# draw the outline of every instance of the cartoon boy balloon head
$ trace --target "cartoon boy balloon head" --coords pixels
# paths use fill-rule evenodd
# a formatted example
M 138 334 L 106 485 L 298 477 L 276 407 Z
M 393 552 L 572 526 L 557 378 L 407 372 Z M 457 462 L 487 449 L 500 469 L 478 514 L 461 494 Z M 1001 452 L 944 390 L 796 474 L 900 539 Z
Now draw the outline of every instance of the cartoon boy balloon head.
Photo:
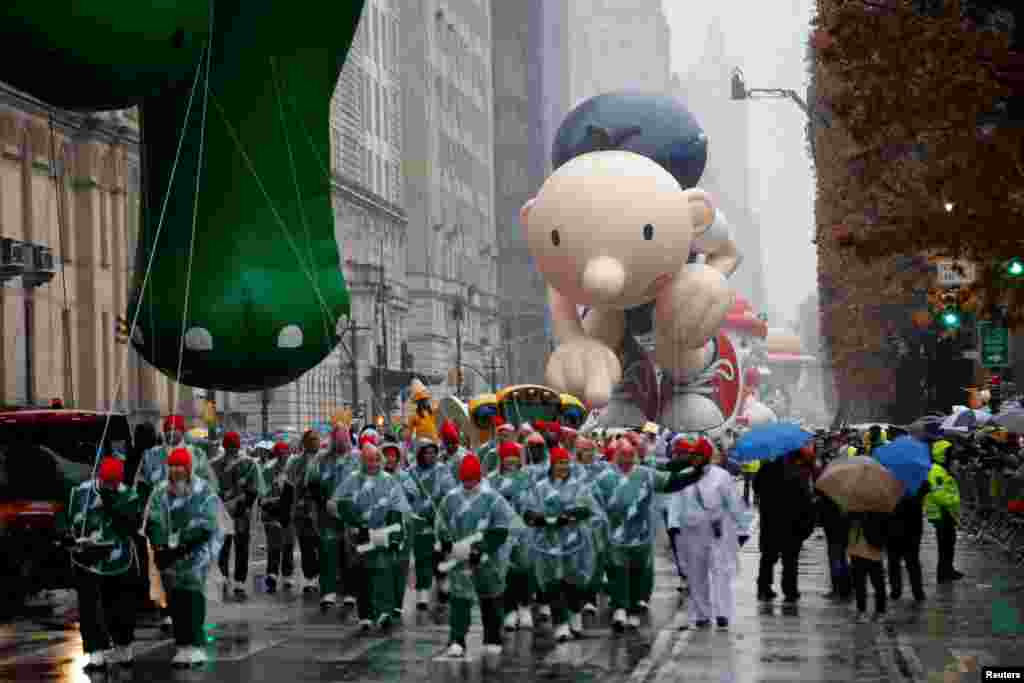
M 706 139 L 685 107 L 673 97 L 618 92 L 592 98 L 570 113 L 557 134 L 554 155 L 556 169 L 520 214 L 530 252 L 546 282 L 553 326 L 559 345 L 548 362 L 547 381 L 556 389 L 582 397 L 596 407 L 607 406 L 622 378 L 621 355 L 627 340 L 627 318 L 647 317 L 655 332 L 655 356 L 668 381 L 663 403 L 676 429 L 708 429 L 724 421 L 707 394 L 716 366 L 714 338 L 735 297 L 726 280 L 738 266 L 740 257 L 709 195 L 694 187 L 706 163 Z M 642 415 L 624 419 L 620 424 L 643 423 Z M 580 321 L 577 305 L 590 307 L 585 319 Z M 694 257 L 703 253 L 704 263 Z

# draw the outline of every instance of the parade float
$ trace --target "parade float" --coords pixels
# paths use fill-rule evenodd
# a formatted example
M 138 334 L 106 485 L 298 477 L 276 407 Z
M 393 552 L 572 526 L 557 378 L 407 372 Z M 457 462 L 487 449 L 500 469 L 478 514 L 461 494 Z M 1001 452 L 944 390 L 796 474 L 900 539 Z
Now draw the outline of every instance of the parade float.
M 708 432 L 723 429 L 736 412 L 743 378 L 734 340 L 720 329 L 735 301 L 728 280 L 741 261 L 726 219 L 711 197 L 696 187 L 707 163 L 707 137 L 680 99 L 660 94 L 608 93 L 587 100 L 567 115 L 556 135 L 552 157 L 554 170 L 535 196 L 523 206 L 520 217 L 531 256 L 546 283 L 553 331 L 558 343 L 547 364 L 547 383 L 553 388 L 579 397 L 599 412 L 603 426 L 638 426 L 652 420 L 679 431 Z
M 765 343 L 765 352 L 760 367 L 762 389 L 761 398 L 781 419 L 790 416 L 793 406 L 793 397 L 798 388 L 805 369 L 817 363 L 816 357 L 806 353 L 799 336 L 781 328 L 769 328 Z

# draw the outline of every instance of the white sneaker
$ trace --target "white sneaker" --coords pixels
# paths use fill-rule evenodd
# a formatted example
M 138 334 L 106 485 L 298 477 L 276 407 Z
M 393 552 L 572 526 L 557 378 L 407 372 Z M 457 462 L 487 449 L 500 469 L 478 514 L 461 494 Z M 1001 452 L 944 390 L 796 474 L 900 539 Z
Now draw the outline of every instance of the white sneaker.
M 592 603 L 586 603 L 583 607 L 583 612 L 590 615 L 596 615 L 598 611 L 596 606 Z
M 640 600 L 642 601 L 638 601 L 637 606 L 638 609 L 644 611 L 648 611 L 649 607 L 648 602 L 646 601 Z
M 177 666 L 189 666 L 191 653 L 190 652 L 191 648 L 185 647 L 177 647 L 175 653 L 175 654 L 171 661 L 172 665 Z
M 566 642 L 570 640 L 572 636 L 568 624 L 563 623 L 556 628 L 554 634 L 555 639 L 560 642 Z
M 173 626 L 173 622 L 171 616 L 166 616 L 161 620 L 160 625 L 161 630 L 166 631 L 171 630 Z
M 230 597 L 232 593 L 233 586 L 233 582 L 230 580 L 223 580 L 222 583 L 222 593 L 225 598 Z
M 321 607 L 332 607 L 336 605 L 337 601 L 337 597 L 336 593 L 328 593 L 321 599 L 320 603 Z
M 295 580 L 290 577 L 284 579 L 284 586 L 285 590 L 290 590 L 294 589 L 295 585 Z
M 364 631 L 368 631 L 372 628 L 373 622 L 368 619 L 363 619 L 359 621 L 360 628 Z
M 318 579 L 305 579 L 303 587 L 303 592 L 307 594 L 317 592 L 319 589 L 319 583 Z
M 493 656 L 499 656 L 502 654 L 503 648 L 501 645 L 493 644 L 485 644 L 484 647 L 484 651 L 486 655 Z
M 552 615 L 551 607 L 548 605 L 541 605 L 539 610 L 540 618 L 544 620 L 550 620 Z
M 430 591 L 426 590 L 418 590 L 416 596 L 417 608 L 423 610 L 429 608 L 430 596 Z
M 462 645 L 456 643 L 452 643 L 446 651 L 444 656 L 452 658 L 462 658 L 465 654 L 465 650 Z
M 349 607 L 354 607 L 357 603 L 355 597 L 350 595 L 346 595 L 343 600 L 344 606 Z
M 114 663 L 123 666 L 132 666 L 134 663 L 134 648 L 132 644 L 129 645 L 117 647 L 114 652 Z
M 189 664 L 193 666 L 200 665 L 207 662 L 208 658 L 205 649 L 200 647 L 192 647 L 189 659 Z
M 627 618 L 625 610 L 620 608 L 614 611 L 612 619 L 612 626 L 617 627 L 624 628 L 627 622 Z
M 97 652 L 90 653 L 88 657 L 88 661 L 86 664 L 86 668 L 91 669 L 104 669 L 108 664 L 108 653 L 103 651 L 95 651 Z
M 518 629 L 519 625 L 519 614 L 515 611 L 511 611 L 506 616 L 504 620 L 504 629 L 507 631 L 514 631 Z
M 582 615 L 579 613 L 570 613 L 569 627 L 575 637 L 583 633 L 583 626 Z
M 640 618 L 637 616 L 629 616 L 627 624 L 629 628 L 634 630 L 639 629 L 641 622 Z
M 529 606 L 519 607 L 518 614 L 518 622 L 519 628 L 527 630 L 532 630 L 534 627 L 533 617 L 531 609 Z

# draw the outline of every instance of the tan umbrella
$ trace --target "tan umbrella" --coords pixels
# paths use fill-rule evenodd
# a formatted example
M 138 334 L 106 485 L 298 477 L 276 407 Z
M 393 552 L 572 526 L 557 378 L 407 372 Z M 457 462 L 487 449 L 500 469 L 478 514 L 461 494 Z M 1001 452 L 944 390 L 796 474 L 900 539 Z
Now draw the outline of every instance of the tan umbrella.
M 851 456 L 836 460 L 827 467 L 816 483 L 816 488 L 835 501 L 849 512 L 878 512 L 889 513 L 893 512 L 904 493 L 904 485 L 893 476 L 891 472 L 872 458 L 864 456 Z

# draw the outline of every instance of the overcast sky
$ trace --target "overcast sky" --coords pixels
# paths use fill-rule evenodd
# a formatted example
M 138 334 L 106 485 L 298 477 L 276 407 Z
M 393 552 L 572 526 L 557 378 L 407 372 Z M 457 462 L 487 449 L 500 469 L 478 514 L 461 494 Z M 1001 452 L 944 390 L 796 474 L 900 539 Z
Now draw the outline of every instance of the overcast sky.
M 746 103 L 750 107 L 751 143 L 749 154 L 752 208 L 760 216 L 765 274 L 766 302 L 787 320 L 795 319 L 798 305 L 816 290 L 816 251 L 811 241 L 814 231 L 814 177 L 804 140 L 805 116 L 793 101 L 766 99 Z M 803 57 L 814 0 L 775 0 L 755 3 L 750 0 L 719 0 L 714 3 L 693 3 L 682 0 L 663 0 L 663 7 L 672 31 L 672 70 L 683 75 L 700 59 L 711 19 L 717 16 L 725 33 L 726 51 L 743 71 L 748 87 L 795 89 L 803 98 L 808 80 Z

